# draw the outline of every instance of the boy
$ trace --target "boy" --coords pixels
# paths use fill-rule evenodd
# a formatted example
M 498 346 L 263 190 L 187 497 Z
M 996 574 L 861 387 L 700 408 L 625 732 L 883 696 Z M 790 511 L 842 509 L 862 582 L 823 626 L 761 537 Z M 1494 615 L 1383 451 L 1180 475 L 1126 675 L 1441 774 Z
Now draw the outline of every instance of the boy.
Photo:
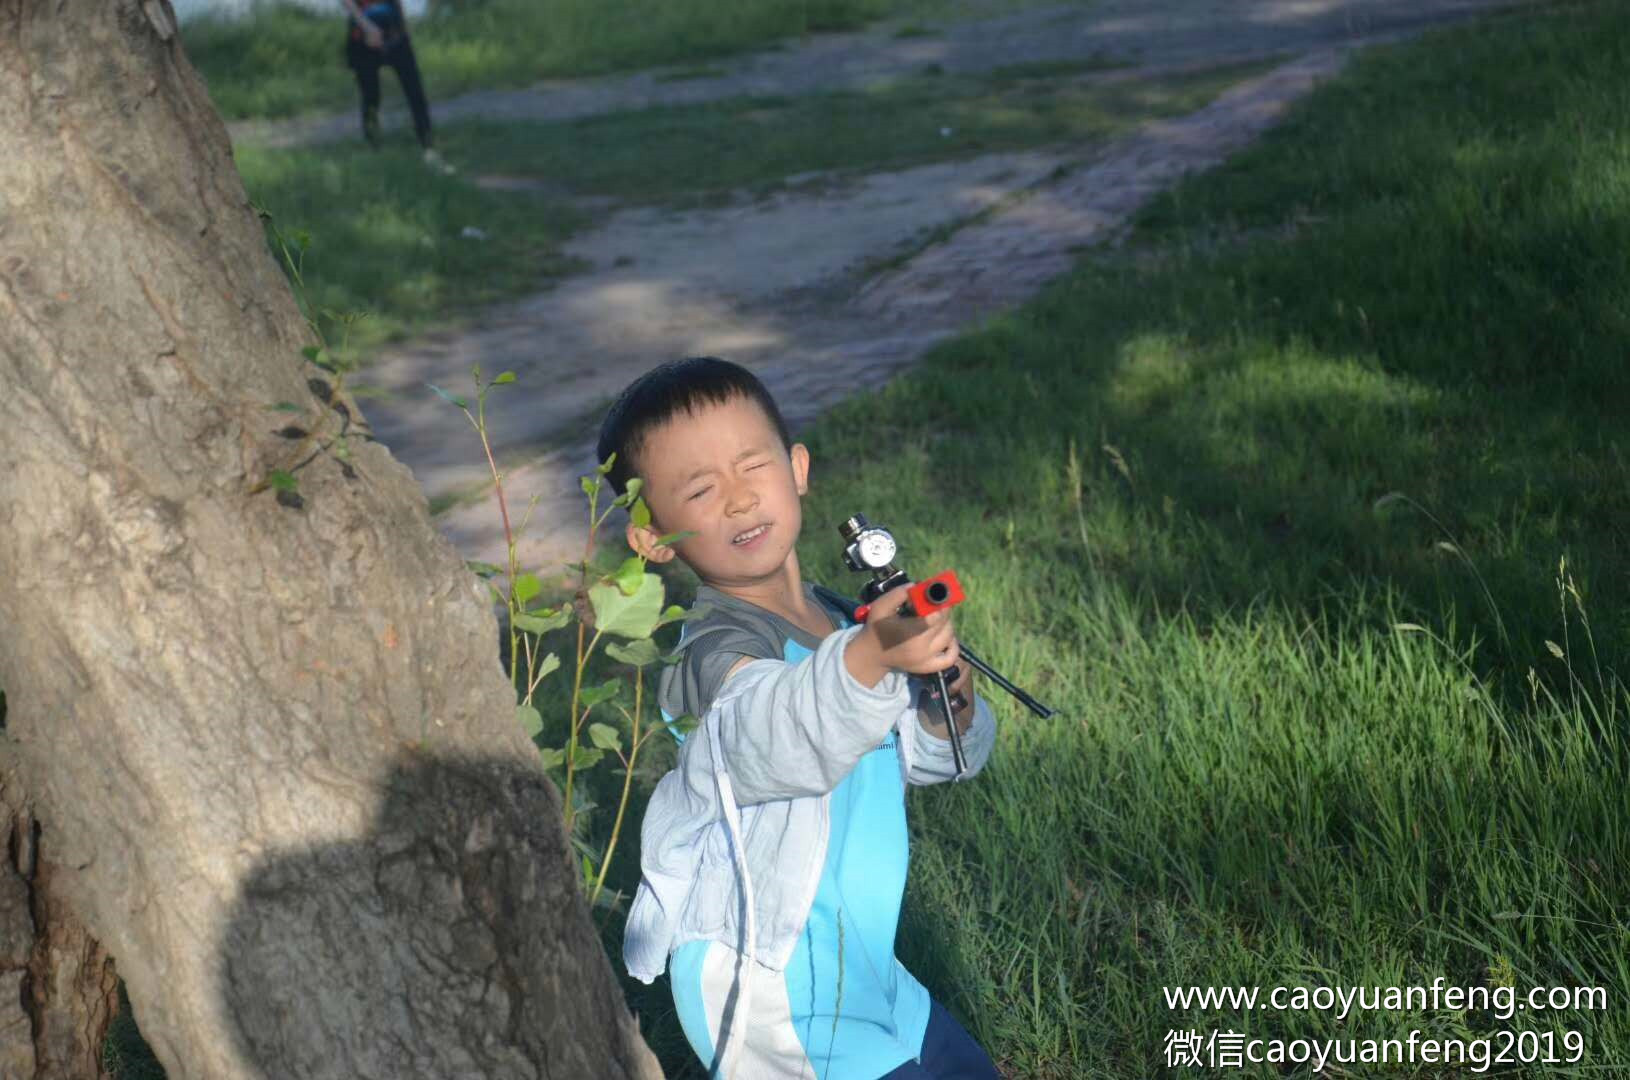
M 598 447 L 600 461 L 617 454 L 608 478 L 618 493 L 637 474 L 652 518 L 649 527 L 627 526 L 629 545 L 652 562 L 682 558 L 703 581 L 696 600 L 710 611 L 683 626 L 681 661 L 663 672 L 658 699 L 666 720 L 689 713 L 700 721 L 681 746 L 677 764 L 656 786 L 642 829 L 642 879 L 628 918 L 624 953 L 630 974 L 648 984 L 667 968 L 681 1025 L 694 1050 L 716 1077 L 854 1080 L 997 1077 L 989 1057 L 894 957 L 894 939 L 908 866 L 904 785 L 939 782 L 952 776 L 948 736 L 938 715 L 918 714 L 906 676 L 948 669 L 959 656 L 947 609 L 922 618 L 895 614 L 907 598 L 903 587 L 879 597 L 864 625 L 852 625 L 835 599 L 802 580 L 795 550 L 809 470 L 808 448 L 792 442 L 778 409 L 756 376 L 724 360 L 697 358 L 659 366 L 626 389 L 603 422 Z M 980 770 L 994 744 L 994 720 L 964 671 L 951 684 L 965 704 L 956 716 L 970 773 Z M 681 530 L 695 534 L 659 548 L 660 536 Z

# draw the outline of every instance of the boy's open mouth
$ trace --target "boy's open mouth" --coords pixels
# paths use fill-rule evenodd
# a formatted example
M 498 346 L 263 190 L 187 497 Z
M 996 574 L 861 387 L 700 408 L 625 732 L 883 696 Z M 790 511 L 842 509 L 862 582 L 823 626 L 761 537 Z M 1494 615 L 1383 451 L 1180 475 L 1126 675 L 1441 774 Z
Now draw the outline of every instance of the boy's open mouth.
M 740 547 L 752 546 L 767 533 L 769 525 L 765 523 L 743 532 L 734 537 L 732 541 L 733 545 Z

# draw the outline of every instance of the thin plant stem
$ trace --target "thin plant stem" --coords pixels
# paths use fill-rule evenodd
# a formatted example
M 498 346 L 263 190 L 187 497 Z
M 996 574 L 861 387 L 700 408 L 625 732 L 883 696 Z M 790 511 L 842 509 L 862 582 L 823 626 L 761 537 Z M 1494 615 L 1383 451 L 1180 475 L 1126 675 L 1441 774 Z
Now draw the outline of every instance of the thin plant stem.
M 572 752 L 575 744 L 582 677 L 586 660 L 584 649 L 585 625 L 579 618 L 577 633 L 577 656 L 570 709 L 571 725 L 571 735 L 566 748 L 566 779 L 564 791 L 564 810 L 567 835 L 571 835 L 574 818 L 572 799 L 572 792 L 574 776 L 574 756 Z
M 485 391 L 478 386 L 478 417 L 472 417 L 467 407 L 462 410 L 478 432 L 494 481 L 506 539 L 508 572 L 507 605 L 510 613 L 509 628 L 509 680 L 513 688 L 517 667 L 517 632 L 514 622 L 517 606 L 515 598 L 515 583 L 517 575 L 516 546 L 501 478 L 485 428 L 484 417 Z
M 599 638 L 598 629 L 586 652 L 584 646 L 585 628 L 581 610 L 578 615 L 577 656 L 570 710 L 570 734 L 566 749 L 566 781 L 564 791 L 564 809 L 567 835 L 571 836 L 575 818 L 572 799 L 575 768 L 574 753 L 581 719 L 578 715 L 582 678 L 588 657 Z M 598 484 L 594 484 L 589 492 L 589 513 L 590 523 L 581 564 L 578 593 L 587 604 L 588 576 L 598 522 L 595 516 L 598 496 Z
M 582 715 L 578 715 L 582 677 L 588 661 L 601 637 L 601 632 L 597 629 L 585 650 L 582 645 L 584 626 L 579 622 L 579 657 L 574 682 L 570 733 L 567 745 L 567 766 L 565 796 L 566 800 L 567 827 L 569 833 L 575 816 L 572 809 L 571 798 L 574 774 L 574 754 L 578 738 L 589 711 L 585 710 Z
M 632 778 L 639 748 L 641 744 L 641 726 L 640 722 L 642 707 L 643 669 L 636 668 L 635 706 L 631 726 L 632 731 L 630 753 L 625 765 L 625 778 L 617 813 L 609 841 L 602 859 L 600 870 L 588 904 L 592 911 L 600 895 L 619 836 L 630 797 Z

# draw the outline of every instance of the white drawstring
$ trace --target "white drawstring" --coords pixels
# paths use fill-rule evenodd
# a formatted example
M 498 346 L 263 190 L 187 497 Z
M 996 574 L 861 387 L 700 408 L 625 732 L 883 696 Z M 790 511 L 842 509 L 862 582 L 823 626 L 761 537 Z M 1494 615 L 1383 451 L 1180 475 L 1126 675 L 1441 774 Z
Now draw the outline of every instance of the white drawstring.
M 746 1027 L 751 1021 L 752 980 L 756 938 L 754 899 L 742 836 L 739 814 L 730 781 L 722 761 L 717 716 L 715 712 L 709 735 L 710 749 L 714 767 L 714 774 L 737 870 L 741 879 L 745 909 L 745 937 L 743 955 L 741 988 L 735 1006 L 726 1017 L 721 1017 L 721 1025 L 728 1027 L 729 1033 L 719 1059 L 721 1067 L 725 1066 L 725 1080 L 732 1080 L 737 1062 L 733 1053 L 745 1037 Z M 738 1016 L 743 1020 L 739 1026 L 734 1021 Z

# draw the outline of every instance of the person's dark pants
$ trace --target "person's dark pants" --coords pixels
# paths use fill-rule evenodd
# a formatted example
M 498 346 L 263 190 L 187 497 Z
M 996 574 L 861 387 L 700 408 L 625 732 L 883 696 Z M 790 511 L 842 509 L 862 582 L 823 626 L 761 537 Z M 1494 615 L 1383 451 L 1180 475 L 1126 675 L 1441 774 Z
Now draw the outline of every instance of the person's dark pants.
M 394 68 L 412 114 L 415 132 L 422 147 L 428 148 L 432 146 L 431 124 L 428 104 L 409 37 L 400 34 L 394 40 L 387 38 L 383 49 L 377 50 L 368 47 L 365 42 L 352 40 L 347 42 L 345 59 L 355 74 L 360 92 L 364 132 L 371 142 L 376 137 L 377 119 L 381 99 L 380 70 L 384 65 Z
M 937 1000 L 931 1002 L 931 1012 L 924 1039 L 920 1061 L 909 1061 L 886 1074 L 881 1080 L 1000 1080 L 999 1074 L 989 1056 L 948 1011 Z

